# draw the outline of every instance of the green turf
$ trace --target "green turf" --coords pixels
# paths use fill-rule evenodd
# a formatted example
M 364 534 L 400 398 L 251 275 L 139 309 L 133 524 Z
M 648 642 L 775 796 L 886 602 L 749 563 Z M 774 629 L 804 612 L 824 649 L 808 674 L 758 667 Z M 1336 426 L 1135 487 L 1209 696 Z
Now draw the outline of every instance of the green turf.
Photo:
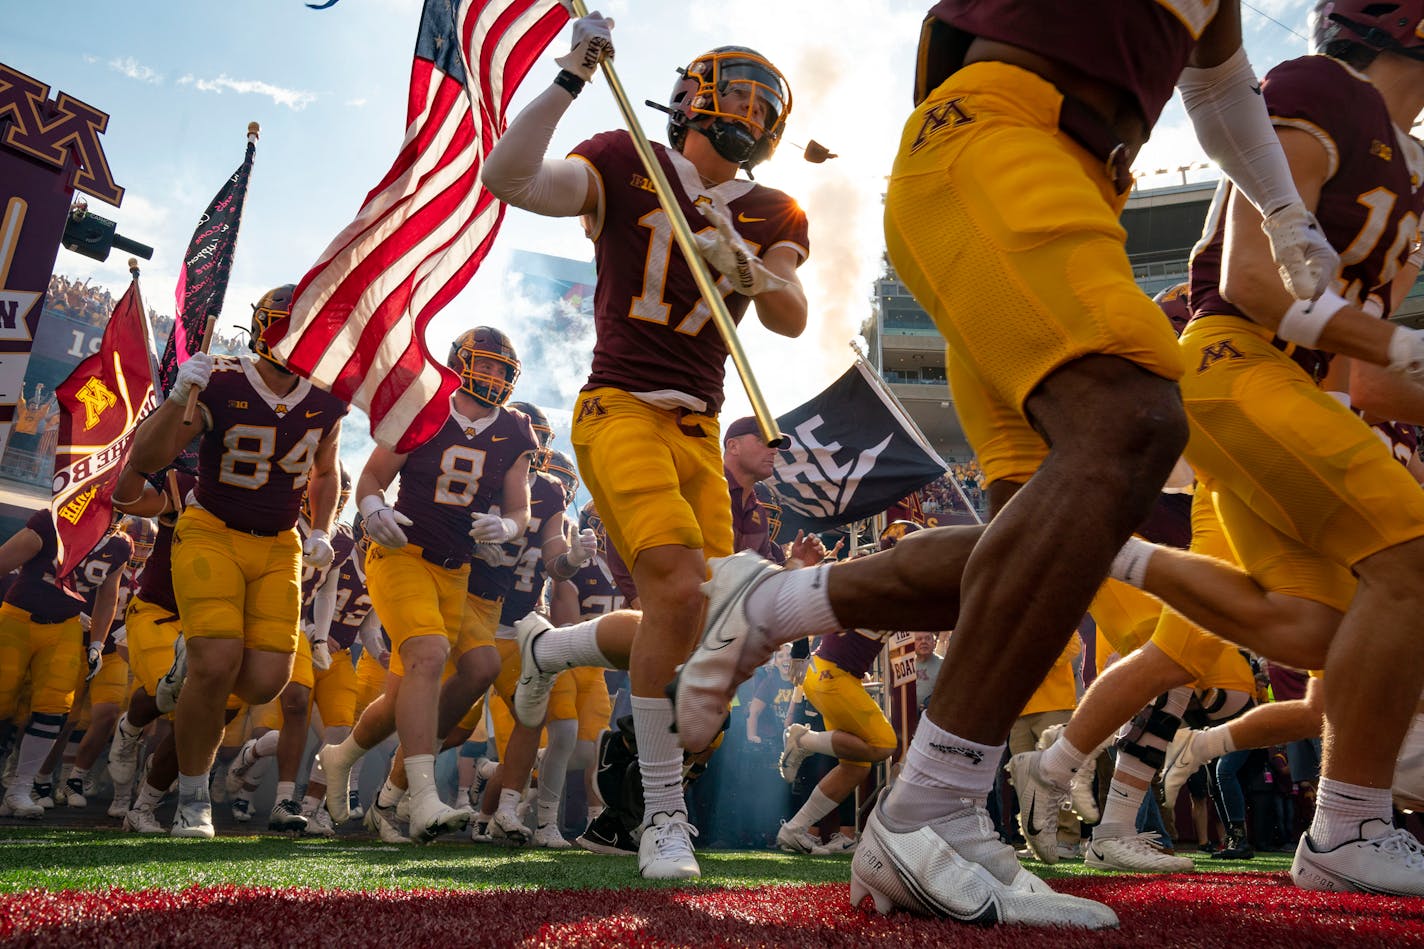
M 227 884 L 273 886 L 300 886 L 356 890 L 433 888 L 476 889 L 497 887 L 594 888 L 659 885 L 638 878 L 635 858 L 599 856 L 579 851 L 516 850 L 451 842 L 422 847 L 385 845 L 364 839 L 294 840 L 270 836 L 228 837 L 199 841 L 51 828 L 0 828 L 0 894 L 39 888 L 54 890 L 117 888 L 129 890 Z M 803 857 L 774 852 L 703 852 L 699 853 L 704 884 L 752 887 L 780 883 L 844 882 L 849 878 L 849 857 Z M 1197 858 L 1199 870 L 1280 871 L 1289 868 L 1288 854 L 1262 854 L 1256 860 L 1233 862 Z M 1045 878 L 1090 873 L 1076 860 L 1049 867 L 1029 864 Z

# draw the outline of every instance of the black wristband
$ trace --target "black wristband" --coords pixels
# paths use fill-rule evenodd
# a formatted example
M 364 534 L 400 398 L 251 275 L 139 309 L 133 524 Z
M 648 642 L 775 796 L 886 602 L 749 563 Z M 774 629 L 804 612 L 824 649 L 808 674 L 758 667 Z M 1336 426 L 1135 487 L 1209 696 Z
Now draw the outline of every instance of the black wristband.
M 555 78 L 554 83 L 569 92 L 572 97 L 577 98 L 587 82 L 566 69 L 561 69 Z

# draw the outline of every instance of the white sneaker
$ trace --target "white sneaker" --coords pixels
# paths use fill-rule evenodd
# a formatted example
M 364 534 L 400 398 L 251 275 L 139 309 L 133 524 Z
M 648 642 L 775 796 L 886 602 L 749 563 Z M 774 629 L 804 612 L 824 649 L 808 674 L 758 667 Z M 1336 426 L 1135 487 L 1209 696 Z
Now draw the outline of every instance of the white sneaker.
M 403 823 L 409 825 L 411 819 L 410 815 L 412 803 L 411 796 L 408 789 L 400 795 L 394 806 L 397 819 Z
M 754 635 L 745 615 L 746 598 L 757 585 L 782 569 L 748 550 L 710 562 L 711 578 L 700 587 L 709 600 L 700 643 L 680 669 L 671 687 L 674 698 L 674 724 L 683 748 L 696 752 L 705 749 L 721 731 L 735 688 L 775 652 L 763 635 Z
M 471 841 L 475 843 L 492 843 L 493 839 L 490 833 L 490 825 L 492 818 L 487 820 L 478 815 L 475 819 L 471 820 L 469 827 L 469 833 Z
M 187 673 L 186 638 L 180 633 L 175 639 L 173 644 L 174 660 L 170 668 L 160 679 L 156 687 L 154 697 L 156 706 L 161 713 L 172 712 L 176 706 L 177 700 Z
M 519 722 L 529 728 L 538 728 L 543 725 L 547 712 L 549 694 L 558 672 L 542 672 L 533 658 L 534 645 L 542 636 L 555 628 L 548 620 L 533 611 L 514 623 L 514 628 L 519 649 L 521 668 L 514 696 L 513 711 Z
M 1195 865 L 1189 857 L 1167 853 L 1161 845 L 1159 837 L 1154 833 L 1143 833 L 1120 837 L 1099 839 L 1100 833 L 1095 832 L 1084 856 L 1085 865 L 1096 869 L 1141 872 L 1183 873 L 1195 871 Z
M 567 850 L 573 848 L 573 844 L 563 837 L 558 827 L 553 824 L 545 824 L 537 828 L 531 840 L 534 846 L 558 850 Z
M 1317 851 L 1308 832 L 1301 837 L 1291 869 L 1292 880 L 1301 889 L 1340 892 L 1356 892 L 1402 896 L 1424 896 L 1424 846 L 1409 831 L 1395 828 L 1378 818 L 1361 822 L 1359 837 L 1327 851 Z M 1379 836 L 1366 837 L 1367 829 L 1384 829 Z
M 45 810 L 52 809 L 55 805 L 55 798 L 53 792 L 53 785 L 50 783 L 37 783 L 34 784 L 33 796 L 34 802 Z
M 417 843 L 428 843 L 447 833 L 463 833 L 474 813 L 467 808 L 452 808 L 444 804 L 437 794 L 429 793 L 411 802 L 409 827 L 411 840 Z
M 1060 810 L 1069 803 L 1070 789 L 1053 784 L 1042 776 L 1039 767 L 1043 752 L 1035 750 L 1014 755 L 1005 769 L 1017 793 L 1020 808 L 1019 819 L 1020 828 L 1032 853 L 1043 863 L 1052 864 L 1057 862 L 1058 824 Z
M 184 800 L 180 797 L 171 832 L 173 837 L 212 838 L 216 835 L 212 821 L 211 802 L 206 799 Z
M 257 739 L 253 738 L 244 742 L 235 758 L 229 763 L 223 784 L 229 795 L 234 796 L 240 793 L 245 785 L 245 777 L 256 763 L 255 748 Z
M 125 785 L 115 788 L 113 796 L 107 812 L 108 816 L 112 818 L 123 819 L 129 811 L 132 798 L 131 786 Z
M 780 758 L 779 769 L 782 778 L 789 784 L 794 784 L 800 769 L 810 752 L 801 746 L 801 740 L 810 730 L 808 726 L 800 723 L 793 723 L 784 730 L 784 749 Z
M 700 877 L 700 870 L 690 838 L 698 833 L 688 821 L 686 814 L 662 812 L 655 815 L 642 828 L 639 850 L 639 870 L 641 877 L 649 879 L 695 879 Z
M 859 845 L 859 838 L 849 837 L 837 831 L 823 844 L 813 849 L 812 853 L 816 855 L 834 855 L 854 853 Z
M 1424 716 L 1416 715 L 1401 747 L 1392 784 L 1392 794 L 1395 806 L 1401 810 L 1415 812 L 1424 811 L 1424 742 L 1419 739 L 1417 732 L 1424 724 Z
M 137 770 L 142 742 L 142 732 L 130 737 L 124 733 L 129 724 L 126 713 L 119 718 L 110 746 L 108 767 L 111 779 L 116 787 L 131 783 Z
M 123 819 L 123 831 L 147 835 L 163 834 L 166 828 L 157 820 L 154 810 L 150 808 L 139 808 L 135 807 L 128 810 Z
M 363 825 L 368 832 L 376 834 L 383 843 L 394 844 L 411 843 L 411 839 L 401 832 L 399 822 L 395 815 L 395 806 L 382 807 L 374 800 L 372 806 L 365 811 Z
M 776 838 L 776 843 L 781 850 L 791 853 L 812 854 L 822 843 L 805 830 L 794 829 L 789 823 L 782 823 Z
M 1082 767 L 1074 772 L 1070 785 L 1070 799 L 1072 810 L 1083 821 L 1089 824 L 1096 824 L 1101 820 L 1101 814 L 1093 787 L 1095 774 L 1095 762 L 1103 750 L 1100 746 L 1090 754 Z M 1046 750 L 1053 745 L 1066 727 L 1066 724 L 1056 724 L 1047 727 L 1041 734 L 1036 747 L 1040 750 Z
M 243 793 L 233 797 L 230 803 L 232 814 L 235 821 L 245 823 L 250 822 L 252 814 L 251 799 Z
M 337 762 L 336 745 L 323 745 L 317 754 L 323 772 L 327 779 L 326 806 L 335 823 L 342 823 L 349 819 L 350 779 L 351 765 Z
M 1168 809 L 1174 806 L 1182 788 L 1194 773 L 1205 763 L 1196 752 L 1194 739 L 1201 731 L 1179 727 L 1169 748 L 1162 776 L 1163 792 Z
M 69 808 L 81 809 L 87 806 L 88 801 L 84 793 L 84 779 L 71 777 L 65 780 L 65 802 Z
M 522 846 L 529 842 L 530 836 L 527 826 L 517 813 L 501 808 L 496 811 L 490 822 L 488 832 L 492 840 L 504 842 L 516 846 Z
M 851 900 L 855 907 L 869 894 L 879 912 L 886 915 L 897 908 L 984 926 L 1000 923 L 1063 926 L 1093 929 L 1115 928 L 1119 923 L 1114 912 L 1105 905 L 1056 892 L 1020 866 L 1011 848 L 1001 842 L 985 809 L 971 805 L 930 824 L 897 828 L 885 817 L 883 796 L 866 825 L 852 863 Z
M 324 806 L 319 805 L 310 814 L 304 815 L 307 821 L 302 833 L 308 837 L 334 837 L 336 833 L 334 825 Z
M 281 833 L 301 834 L 306 828 L 308 819 L 302 815 L 300 805 L 297 801 L 290 799 L 283 799 L 275 802 L 269 816 L 269 829 Z
M 353 820 L 360 820 L 364 814 L 364 810 L 360 802 L 359 792 L 354 789 L 350 791 L 348 799 L 348 808 L 349 818 Z
M 16 785 L 9 788 L 4 795 L 4 803 L 10 810 L 9 816 L 26 819 L 37 819 L 43 816 L 45 809 L 31 797 L 30 788 Z

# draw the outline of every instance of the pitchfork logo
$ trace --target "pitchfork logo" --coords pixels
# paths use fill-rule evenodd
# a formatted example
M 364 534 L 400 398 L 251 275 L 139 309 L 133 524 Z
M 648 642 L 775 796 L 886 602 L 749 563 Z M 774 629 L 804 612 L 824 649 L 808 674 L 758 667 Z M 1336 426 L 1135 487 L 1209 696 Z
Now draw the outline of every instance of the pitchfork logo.
M 876 444 L 848 455 L 845 447 L 835 437 L 823 439 L 819 431 L 825 424 L 823 416 L 816 414 L 794 427 L 792 445 L 783 451 L 791 460 L 776 467 L 781 482 L 777 488 L 784 502 L 804 516 L 818 518 L 838 515 L 849 507 L 856 492 L 873 470 L 879 457 L 893 439 L 893 433 L 887 435 Z

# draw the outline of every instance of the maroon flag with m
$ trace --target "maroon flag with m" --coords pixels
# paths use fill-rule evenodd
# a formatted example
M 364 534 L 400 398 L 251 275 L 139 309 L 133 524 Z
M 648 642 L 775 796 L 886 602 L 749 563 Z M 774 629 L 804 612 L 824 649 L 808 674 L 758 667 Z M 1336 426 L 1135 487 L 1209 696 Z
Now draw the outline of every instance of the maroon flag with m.
M 375 441 L 405 453 L 429 439 L 447 419 L 449 397 L 458 386 L 458 378 L 430 355 L 423 336 L 430 319 L 465 287 L 491 247 L 505 207 L 480 185 L 479 176 L 485 158 L 506 126 L 506 110 L 518 86 L 569 17 L 557 0 L 426 0 L 418 34 L 410 87 L 405 137 L 392 169 L 368 195 L 355 220 L 337 236 L 298 285 L 285 337 L 267 339 L 289 368 L 367 412 Z
M 58 538 L 59 577 L 66 576 L 111 528 L 113 487 L 128 457 L 137 421 L 159 404 L 154 381 L 154 356 L 149 326 L 136 277 L 116 306 L 104 332 L 99 351 L 82 361 L 56 391 L 60 410 L 59 442 L 56 449 L 52 512 Z

